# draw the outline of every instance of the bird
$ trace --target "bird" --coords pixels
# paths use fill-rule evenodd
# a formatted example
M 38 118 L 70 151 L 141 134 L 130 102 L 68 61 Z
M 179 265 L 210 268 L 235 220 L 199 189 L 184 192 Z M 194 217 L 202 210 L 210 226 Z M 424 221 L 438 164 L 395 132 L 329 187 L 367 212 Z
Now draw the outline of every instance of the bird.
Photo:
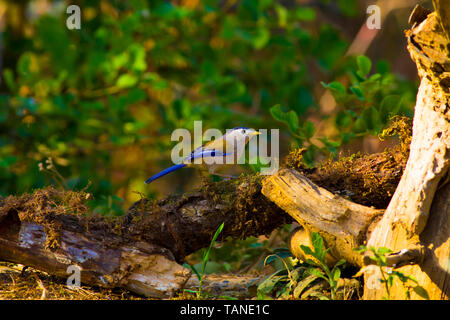
M 184 167 L 187 167 L 192 165 L 195 159 L 202 158 L 202 165 L 207 167 L 210 174 L 230 178 L 233 176 L 224 175 L 216 173 L 215 170 L 227 164 L 232 164 L 235 159 L 239 159 L 242 155 L 244 153 L 246 144 L 255 136 L 261 134 L 257 130 L 244 127 L 235 127 L 219 138 L 207 143 L 202 146 L 195 149 L 178 164 L 176 164 L 152 176 L 145 181 L 146 185 L 168 174 Z

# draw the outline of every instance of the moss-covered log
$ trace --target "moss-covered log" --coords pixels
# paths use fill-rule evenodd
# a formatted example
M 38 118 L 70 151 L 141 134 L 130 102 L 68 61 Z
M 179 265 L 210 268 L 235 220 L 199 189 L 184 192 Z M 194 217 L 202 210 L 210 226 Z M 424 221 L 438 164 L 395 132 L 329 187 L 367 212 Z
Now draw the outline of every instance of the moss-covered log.
M 91 214 L 85 202 L 91 196 L 85 192 L 64 191 L 51 188 L 39 190 L 34 193 L 0 199 L 0 260 L 24 264 L 67 279 L 67 266 L 72 264 L 82 267 L 81 281 L 88 284 L 111 287 L 120 286 L 145 295 L 159 297 L 170 295 L 193 283 L 190 272 L 179 264 L 189 254 L 209 245 L 212 236 L 221 223 L 226 223 L 218 241 L 227 237 L 240 238 L 268 234 L 276 228 L 293 220 L 288 214 L 261 193 L 262 181 L 268 177 L 253 175 L 216 183 L 204 182 L 199 190 L 177 196 L 171 196 L 159 201 L 144 199 L 136 202 L 123 217 L 106 217 Z M 333 191 L 339 191 L 339 176 L 350 174 L 340 166 L 332 166 L 326 170 L 322 169 L 303 171 L 304 175 L 321 180 L 327 173 L 333 176 Z M 350 171 L 355 163 L 360 169 L 365 157 L 358 157 L 359 160 L 345 159 Z M 380 154 L 379 163 L 394 163 L 396 158 Z M 340 179 L 347 182 L 340 190 L 345 194 L 350 180 Z M 389 165 L 374 167 L 376 175 L 376 168 L 397 167 Z M 368 161 L 373 162 L 373 156 L 367 156 Z
M 265 234 L 269 234 L 276 228 L 293 220 L 281 209 L 260 193 L 262 176 L 246 176 L 241 178 L 215 183 L 205 182 L 201 190 L 184 194 L 180 196 L 171 196 L 161 201 L 151 201 L 144 199 L 135 203 L 130 209 L 122 225 L 123 234 L 127 237 L 136 238 L 163 246 L 169 249 L 178 261 L 182 261 L 184 257 L 204 247 L 208 246 L 214 233 L 223 221 L 224 228 L 218 240 L 228 237 L 243 238 Z

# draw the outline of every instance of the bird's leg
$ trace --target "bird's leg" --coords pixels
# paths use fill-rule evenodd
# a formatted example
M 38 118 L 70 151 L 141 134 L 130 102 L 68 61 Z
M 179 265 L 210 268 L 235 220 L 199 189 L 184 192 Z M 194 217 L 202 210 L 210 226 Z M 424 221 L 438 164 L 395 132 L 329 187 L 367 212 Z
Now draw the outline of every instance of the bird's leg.
M 235 176 L 224 174 L 216 173 L 215 170 L 216 168 L 214 166 L 210 166 L 209 169 L 209 173 L 212 175 L 214 175 L 222 177 L 226 179 L 226 180 L 234 178 L 238 178 Z
M 239 178 L 236 176 L 223 174 L 215 173 L 211 173 L 214 175 L 219 176 L 225 178 L 225 180 L 231 179 L 234 178 Z

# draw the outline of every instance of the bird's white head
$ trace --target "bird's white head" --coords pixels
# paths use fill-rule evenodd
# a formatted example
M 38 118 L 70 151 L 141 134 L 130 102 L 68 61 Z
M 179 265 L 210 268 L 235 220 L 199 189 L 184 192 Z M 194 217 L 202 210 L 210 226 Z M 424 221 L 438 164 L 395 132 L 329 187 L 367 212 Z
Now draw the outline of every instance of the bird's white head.
M 242 127 L 236 127 L 231 130 L 225 135 L 225 139 L 230 142 L 234 144 L 235 143 L 237 143 L 237 145 L 243 144 L 243 145 L 247 144 L 250 139 L 255 136 L 260 134 L 260 132 L 259 132 L 254 129 Z

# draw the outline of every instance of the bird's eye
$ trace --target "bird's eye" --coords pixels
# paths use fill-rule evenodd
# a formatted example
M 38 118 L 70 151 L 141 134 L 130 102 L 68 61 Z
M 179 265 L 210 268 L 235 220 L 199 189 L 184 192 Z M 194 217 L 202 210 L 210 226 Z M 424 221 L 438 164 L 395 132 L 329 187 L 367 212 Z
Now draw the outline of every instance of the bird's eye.
M 246 132 L 246 130 L 244 129 L 242 129 L 242 133 L 245 134 Z

